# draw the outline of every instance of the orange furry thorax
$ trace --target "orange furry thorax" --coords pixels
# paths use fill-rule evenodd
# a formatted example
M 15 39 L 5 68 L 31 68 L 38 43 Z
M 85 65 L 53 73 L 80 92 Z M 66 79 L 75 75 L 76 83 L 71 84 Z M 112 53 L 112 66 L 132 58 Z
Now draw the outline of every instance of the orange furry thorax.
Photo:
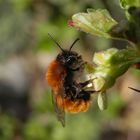
M 62 87 L 62 85 L 64 81 L 65 75 L 66 77 L 66 72 L 64 67 L 57 61 L 56 60 L 54 61 L 49 65 L 48 70 L 46 74 L 46 80 L 47 80 L 49 85 L 54 89 L 55 88 L 59 88 L 61 85 Z

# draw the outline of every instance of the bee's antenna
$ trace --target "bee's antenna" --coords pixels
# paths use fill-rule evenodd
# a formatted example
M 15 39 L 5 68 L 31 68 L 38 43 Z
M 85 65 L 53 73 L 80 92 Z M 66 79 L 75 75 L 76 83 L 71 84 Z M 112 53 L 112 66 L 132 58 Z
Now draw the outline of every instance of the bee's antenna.
M 71 51 L 72 48 L 76 42 L 80 40 L 78 37 L 72 44 L 70 47 L 69 51 Z
M 48 35 L 59 48 L 64 52 L 64 49 L 60 46 L 58 42 L 56 42 L 54 38 L 48 33 Z

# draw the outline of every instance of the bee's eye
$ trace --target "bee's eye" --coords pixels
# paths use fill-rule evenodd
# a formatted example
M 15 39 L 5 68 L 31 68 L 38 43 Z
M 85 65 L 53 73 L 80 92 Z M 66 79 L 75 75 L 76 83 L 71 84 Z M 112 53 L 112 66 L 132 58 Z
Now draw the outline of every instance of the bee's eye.
M 67 59 L 67 63 L 71 64 L 76 61 L 76 58 L 72 56 L 69 56 Z

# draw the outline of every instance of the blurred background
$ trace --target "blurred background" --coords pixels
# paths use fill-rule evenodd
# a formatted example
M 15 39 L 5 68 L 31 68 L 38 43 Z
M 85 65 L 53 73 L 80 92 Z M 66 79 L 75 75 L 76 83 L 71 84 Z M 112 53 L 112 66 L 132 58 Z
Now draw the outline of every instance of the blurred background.
M 45 73 L 50 62 L 55 59 L 56 56 L 60 51 L 48 36 L 48 33 L 52 34 L 57 41 L 61 44 L 63 48 L 68 48 L 75 39 L 79 36 L 80 40 L 75 46 L 74 50 L 81 54 L 86 61 L 92 62 L 92 58 L 95 51 L 105 50 L 110 47 L 124 48 L 127 44 L 126 42 L 110 40 L 92 36 L 74 29 L 68 26 L 68 20 L 70 20 L 72 15 L 78 12 L 86 12 L 86 8 L 106 8 L 115 19 L 119 21 L 125 18 L 123 10 L 119 7 L 119 0 L 41 0 L 0 0 L 0 140 L 82 140 L 140 140 L 140 112 L 139 108 L 140 104 L 140 94 L 128 89 L 128 85 L 140 89 L 139 84 L 140 80 L 140 71 L 135 69 L 131 69 L 125 74 L 117 80 L 115 86 L 108 91 L 108 109 L 104 111 L 100 111 L 97 105 L 96 96 L 92 105 L 88 112 L 76 114 L 66 114 L 66 126 L 64 129 L 56 119 L 56 115 L 54 111 L 51 97 L 50 88 L 45 80 Z

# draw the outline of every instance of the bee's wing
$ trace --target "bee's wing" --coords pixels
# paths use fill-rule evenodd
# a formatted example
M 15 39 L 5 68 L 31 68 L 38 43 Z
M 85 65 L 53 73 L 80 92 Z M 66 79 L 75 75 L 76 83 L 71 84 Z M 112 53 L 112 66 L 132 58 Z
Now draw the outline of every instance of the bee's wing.
M 65 116 L 64 105 L 63 108 L 61 108 L 59 107 L 57 101 L 58 103 L 56 96 L 56 95 L 52 89 L 52 101 L 54 105 L 54 109 L 56 113 L 58 121 L 60 121 L 63 127 L 65 127 Z M 63 103 L 64 101 L 64 95 L 62 90 L 61 93 L 56 93 L 59 94 L 62 98 Z

